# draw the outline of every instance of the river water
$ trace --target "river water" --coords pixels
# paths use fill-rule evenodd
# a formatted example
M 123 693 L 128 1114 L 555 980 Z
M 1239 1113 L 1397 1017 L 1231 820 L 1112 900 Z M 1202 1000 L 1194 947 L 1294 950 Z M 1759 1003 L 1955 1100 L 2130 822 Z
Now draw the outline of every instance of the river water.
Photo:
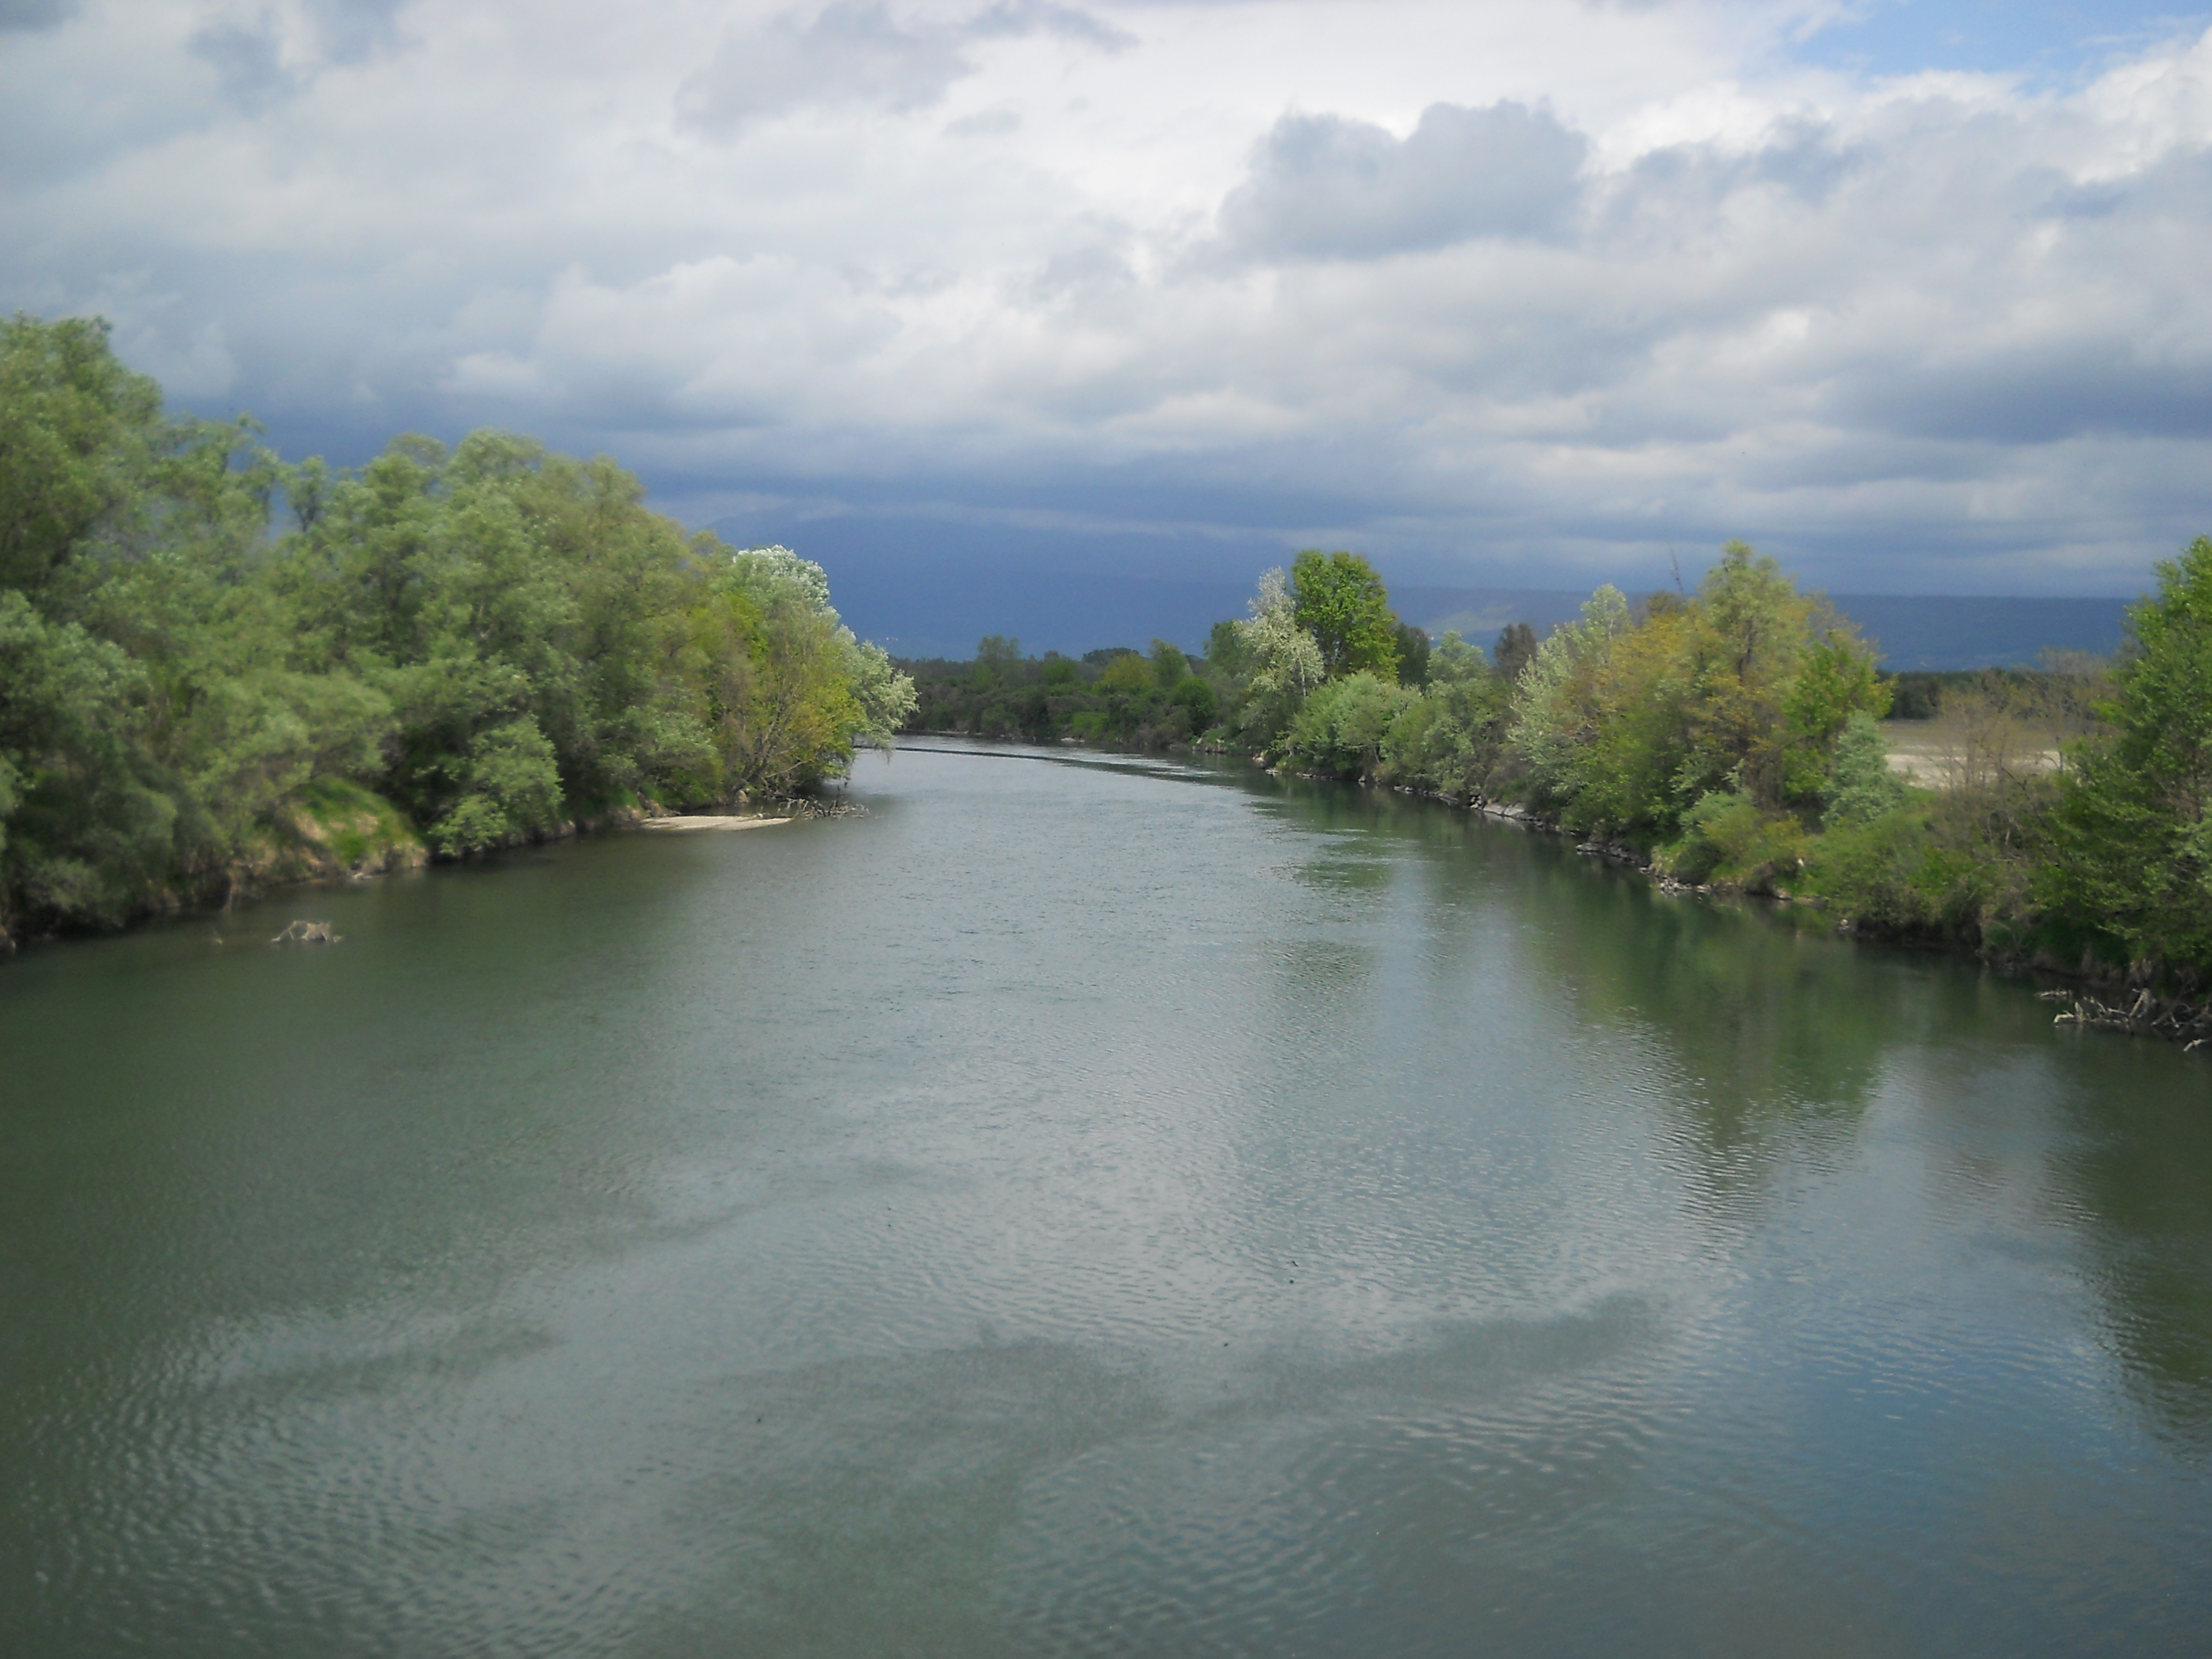
M 2160 1045 L 2055 1030 L 2027 988 L 1954 961 L 1851 945 L 1760 910 L 1664 897 L 1552 842 L 1424 804 L 1196 768 L 996 752 L 907 752 L 858 769 L 867 817 L 724 835 L 617 836 L 25 955 L 0 971 L 0 1647 L 28 1656 L 1566 1654 L 2175 1654 L 2212 1643 L 2212 1064 Z M 334 921 L 337 947 L 264 943 L 295 915 Z

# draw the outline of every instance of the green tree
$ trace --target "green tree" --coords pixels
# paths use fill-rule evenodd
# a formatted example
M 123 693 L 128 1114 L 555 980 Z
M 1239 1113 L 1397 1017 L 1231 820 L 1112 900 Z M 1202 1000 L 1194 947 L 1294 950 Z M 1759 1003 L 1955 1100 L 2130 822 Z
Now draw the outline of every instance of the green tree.
M 2113 939 L 2130 957 L 2202 971 L 2212 968 L 2212 538 L 2198 538 L 2176 559 L 2158 565 L 2159 591 L 2129 611 L 2133 647 L 2112 671 L 2117 693 L 2104 711 L 2114 731 L 2110 743 L 2081 747 L 2064 779 L 2056 830 L 2060 858 L 2047 869 L 2040 889 L 2049 900 L 2084 926 Z
M 70 319 L 50 324 L 19 313 L 0 326 L 0 588 L 37 590 L 58 565 L 104 524 L 112 524 L 139 501 L 164 437 L 160 388 L 152 380 L 127 369 L 112 354 L 105 321 Z
M 1249 680 L 1255 667 L 1243 624 L 1235 620 L 1224 620 L 1215 623 L 1210 629 L 1204 658 L 1208 669 L 1227 684 L 1238 686 Z
M 1315 637 L 1297 621 L 1293 600 L 1283 571 L 1276 568 L 1262 574 L 1249 618 L 1237 625 L 1243 658 L 1252 665 L 1235 722 L 1237 731 L 1261 744 L 1263 752 L 1277 751 L 1304 700 L 1328 677 L 1323 657 Z
M 337 474 L 319 459 L 287 468 L 261 446 L 257 427 L 165 416 L 157 386 L 114 361 L 104 324 L 17 318 L 0 327 L 0 932 L 118 921 L 149 906 L 225 892 L 238 878 L 279 869 L 325 805 L 405 835 L 396 801 L 445 853 L 463 854 L 553 832 L 568 817 L 640 802 L 700 805 L 743 791 L 804 790 L 842 770 L 860 742 L 885 744 L 915 707 L 913 683 L 837 619 L 822 569 L 780 548 L 733 551 L 647 510 L 639 482 L 606 458 L 577 461 L 513 434 L 475 432 L 455 448 L 404 434 L 357 474 Z M 272 511 L 281 492 L 295 529 L 272 540 Z
M 1215 725 L 1218 718 L 1219 701 L 1214 688 L 1205 679 L 1195 675 L 1187 675 L 1176 687 L 1170 697 L 1171 703 L 1184 713 L 1188 734 L 1194 736 L 1205 732 Z
M 190 844 L 197 813 L 181 783 L 158 766 L 141 739 L 143 676 L 124 652 L 72 623 L 47 623 L 20 592 L 0 591 L 0 941 L 25 930 L 83 921 L 113 924 L 155 899 L 178 866 L 180 840 Z
M 1556 628 L 1542 642 L 1515 682 L 1511 744 L 1525 766 L 1529 790 L 1538 805 L 1550 807 L 1571 801 L 1583 784 L 1585 750 L 1598 723 L 1595 696 L 1599 674 L 1609 661 L 1615 639 L 1629 627 L 1629 608 L 1625 594 L 1606 584 L 1584 603 L 1579 621 Z
M 1363 671 L 1324 684 L 1306 699 L 1291 726 L 1287 744 L 1292 756 L 1314 771 L 1347 777 L 1366 777 L 1377 771 L 1392 725 L 1422 696 L 1417 688 L 1403 688 Z
M 1904 804 L 1907 792 L 1905 782 L 1889 765 L 1887 746 L 1873 714 L 1861 708 L 1850 711 L 1836 739 L 1831 770 L 1825 790 L 1827 803 L 1823 821 L 1827 827 L 1870 822 Z
M 1424 629 L 1401 622 L 1395 629 L 1395 641 L 1398 658 L 1397 676 L 1402 684 L 1417 687 L 1426 685 L 1432 644 Z
M 975 670 L 978 688 L 994 688 L 1009 686 L 1018 682 L 1024 665 L 1019 641 L 1016 637 L 990 635 L 980 640 L 976 654 Z
M 1535 654 L 1537 642 L 1532 625 L 1525 621 L 1508 624 L 1502 629 L 1493 649 L 1492 664 L 1498 676 L 1510 684 L 1517 679 L 1522 671 Z
M 1297 555 L 1291 574 L 1294 620 L 1312 636 L 1320 651 L 1325 676 L 1333 678 L 1364 671 L 1395 682 L 1399 666 L 1398 620 L 1390 609 L 1383 582 L 1364 557 L 1347 551 L 1327 553 L 1310 549 Z
M 1156 638 L 1152 641 L 1150 656 L 1155 684 L 1162 690 L 1173 690 L 1188 673 L 1188 658 L 1180 648 L 1165 640 Z

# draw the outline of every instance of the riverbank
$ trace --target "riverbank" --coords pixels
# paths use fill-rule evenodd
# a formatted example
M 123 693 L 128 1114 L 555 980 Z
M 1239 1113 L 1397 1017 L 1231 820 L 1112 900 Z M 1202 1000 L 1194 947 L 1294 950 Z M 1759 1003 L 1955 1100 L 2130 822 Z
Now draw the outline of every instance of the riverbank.
M 626 830 L 664 833 L 726 832 L 788 824 L 800 818 L 841 816 L 862 810 L 849 803 L 804 798 L 778 802 L 783 811 L 756 814 L 673 814 L 628 806 L 567 820 L 458 856 L 435 853 L 395 806 L 356 785 L 321 784 L 290 808 L 273 814 L 268 827 L 247 844 L 240 856 L 198 879 L 161 890 L 121 919 L 102 925 L 79 923 L 18 935 L 0 927 L 0 960 L 25 946 L 56 943 L 68 938 L 124 932 L 145 923 L 203 914 L 222 915 L 235 906 L 296 890 L 352 885 L 421 871 L 438 864 L 462 864 L 501 853 Z
M 1844 915 L 1832 925 L 1837 935 L 1896 948 L 1923 950 L 1976 960 L 2000 973 L 2054 987 L 2038 993 L 2044 1000 L 2062 1005 L 2052 1023 L 2154 1037 L 2182 1044 L 2185 1053 L 2212 1048 L 2212 997 L 2162 993 L 2154 988 L 2140 968 L 2133 972 L 2098 963 L 2092 956 L 2069 963 L 2048 951 L 2009 951 L 1932 931 L 1887 927 L 1863 918 Z M 1462 802 L 1428 791 L 1366 779 L 1356 781 L 1362 788 L 1382 788 L 1499 823 L 1574 842 L 1576 852 L 1643 877 L 1661 892 L 1680 896 L 1757 899 L 1827 913 L 1836 907 L 1824 896 L 1770 884 L 1683 881 L 1664 868 L 1650 852 L 1616 839 L 1589 836 L 1518 803 L 1474 798 Z M 1341 784 L 1348 781 L 1267 764 L 1258 756 L 1252 763 L 1272 776 L 1291 776 L 1312 783 Z

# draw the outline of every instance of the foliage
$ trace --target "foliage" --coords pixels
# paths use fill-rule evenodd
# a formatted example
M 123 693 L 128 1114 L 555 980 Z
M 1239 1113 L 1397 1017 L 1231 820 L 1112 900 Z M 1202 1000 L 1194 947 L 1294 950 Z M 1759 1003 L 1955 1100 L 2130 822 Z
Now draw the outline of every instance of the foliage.
M 0 588 L 33 590 L 98 527 L 121 520 L 133 502 L 164 436 L 159 388 L 149 378 L 131 372 L 111 354 L 106 323 L 75 319 L 48 325 L 20 313 L 0 327 Z
M 1522 669 L 1534 655 L 1537 641 L 1532 625 L 1525 622 L 1508 623 L 1501 631 L 1492 653 L 1492 665 L 1499 678 L 1510 684 L 1516 681 Z
M 113 359 L 104 324 L 18 318 L 0 328 L 0 942 L 19 931 L 106 923 L 249 880 L 295 827 L 343 798 L 368 841 L 411 817 L 440 851 L 458 855 L 556 832 L 574 817 L 647 802 L 680 806 L 810 788 L 842 772 L 860 742 L 885 744 L 912 708 L 912 684 L 838 623 L 821 569 L 780 548 L 735 552 L 647 510 L 638 481 L 605 458 L 579 462 L 508 434 L 478 432 L 454 448 L 404 435 L 357 474 L 277 461 L 246 422 L 219 426 L 165 416 L 158 387 Z M 273 535 L 271 511 L 281 495 L 295 529 Z
M 2132 958 L 2212 968 L 2212 539 L 2199 538 L 2178 558 L 2158 566 L 2159 592 L 2130 610 L 2133 649 L 2115 669 L 2115 695 L 2104 711 L 2113 730 L 2109 744 L 2082 745 L 2066 778 L 2056 825 L 2060 852 L 2042 886 L 2051 902 L 2100 928 Z
M 1862 708 L 1851 711 L 1837 737 L 1826 793 L 1827 799 L 1823 822 L 1826 828 L 1867 823 L 1884 816 L 1904 804 L 1907 786 L 1889 765 L 1887 745 L 1873 714 Z
M 1372 775 L 1376 769 L 1394 722 L 1421 698 L 1418 689 L 1399 687 L 1363 670 L 1319 687 L 1306 699 L 1292 725 L 1288 741 L 1289 753 L 1307 769 L 1323 775 L 1357 778 Z
M 1320 644 L 1297 617 L 1296 605 L 1282 570 L 1273 568 L 1263 574 L 1250 605 L 1251 617 L 1240 625 L 1242 648 L 1252 668 L 1243 687 L 1237 730 L 1270 752 L 1285 738 L 1307 695 L 1327 678 L 1328 666 Z
M 1705 793 L 1681 817 L 1680 839 L 1656 850 L 1654 865 L 1664 872 L 1692 883 L 1720 882 L 1747 888 L 1772 888 L 1778 878 L 1793 880 L 1808 849 L 1808 838 L 1803 826 L 1791 815 L 1768 811 L 1751 794 L 1740 790 Z
M 1609 661 L 1613 641 L 1630 624 L 1626 598 L 1610 585 L 1601 586 L 1583 605 L 1579 621 L 1559 627 L 1541 642 L 1516 680 L 1511 742 L 1526 768 L 1528 794 L 1540 807 L 1571 801 L 1582 787 L 1585 774 L 1583 747 L 1598 729 L 1594 688 Z
M 1813 817 L 1826 801 L 1836 745 L 1854 714 L 1879 713 L 1886 699 L 1869 649 L 1822 604 L 1799 593 L 1774 562 L 1731 542 L 1692 596 L 1658 593 L 1633 609 L 1616 589 L 1600 588 L 1578 622 L 1556 630 L 1538 646 L 1516 681 L 1512 744 L 1523 764 L 1530 803 L 1580 830 L 1604 832 L 1649 848 L 1674 842 L 1686 868 L 1778 868 L 1780 854 L 1753 860 L 1736 817 L 1718 817 L 1720 800 L 1741 802 L 1762 825 Z M 1779 849 L 1790 838 L 1774 828 L 1761 844 Z
M 1425 686 L 1428 681 L 1432 644 L 1425 630 L 1412 624 L 1399 623 L 1394 629 L 1394 640 L 1397 658 L 1397 676 L 1402 684 L 1417 687 Z
M 1384 585 L 1365 558 L 1348 551 L 1328 553 L 1310 549 L 1297 555 L 1291 574 L 1293 620 L 1315 640 L 1327 678 L 1367 672 L 1386 681 L 1397 678 L 1400 653 L 1397 619 L 1390 609 Z
M 1391 781 L 1462 804 L 1496 793 L 1511 710 L 1510 689 L 1456 633 L 1448 632 L 1431 653 L 1427 684 L 1394 721 L 1382 750 L 1385 771 Z

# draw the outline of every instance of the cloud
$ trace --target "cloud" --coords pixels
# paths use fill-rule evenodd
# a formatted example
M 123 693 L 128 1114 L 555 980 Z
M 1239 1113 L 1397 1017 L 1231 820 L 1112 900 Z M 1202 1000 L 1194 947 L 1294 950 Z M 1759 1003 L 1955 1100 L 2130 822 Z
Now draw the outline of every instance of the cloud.
M 1019 130 L 1022 125 L 1021 116 L 1013 110 L 1000 109 L 978 112 L 948 122 L 944 131 L 948 137 L 964 138 L 1004 136 Z
M 312 0 L 310 9 L 325 60 L 333 64 L 355 64 L 398 45 L 398 18 L 406 0 Z
M 1560 232 L 1575 210 L 1589 143 L 1543 110 L 1504 101 L 1479 110 L 1434 104 L 1403 142 L 1377 125 L 1334 116 L 1286 115 L 1279 119 L 1254 152 L 1250 179 L 1231 193 L 1220 211 L 1224 233 L 1238 251 L 1258 257 L 1364 258 L 1442 247 L 1479 236 L 1542 236 Z
M 902 27 L 883 3 L 834 0 L 805 21 L 798 12 L 778 15 L 758 27 L 731 30 L 707 69 L 685 81 L 678 98 L 680 119 L 696 131 L 725 136 L 803 108 L 863 106 L 898 113 L 932 106 L 942 101 L 951 87 L 978 72 L 969 49 L 982 42 L 1046 35 L 1110 52 L 1132 45 L 1132 37 L 1073 8 L 1029 0 L 1006 0 L 962 21 Z
M 1632 8 L 1252 0 L 1236 5 L 984 6 L 974 0 L 830 7 L 553 1 L 526 16 L 492 0 L 424 6 L 272 0 L 211 15 L 202 0 L 141 0 L 8 40 L 0 63 L 0 310 L 108 311 L 120 349 L 205 414 L 250 409 L 287 450 L 356 463 L 393 431 L 499 423 L 637 466 L 662 504 L 703 521 L 750 501 L 902 546 L 902 525 L 957 525 L 977 552 L 1129 559 L 1241 577 L 1258 546 L 1363 546 L 1401 580 L 1554 586 L 1607 577 L 1637 583 L 1740 533 L 1837 590 L 2124 590 L 2212 518 L 2202 456 L 2212 419 L 2212 43 L 2157 46 L 2052 90 L 1994 76 L 1852 76 L 1802 69 L 1777 51 L 1800 0 L 1657 0 Z
M 77 8 L 74 0 L 0 0 L 0 33 L 42 30 L 54 27 L 76 13 Z
M 965 32 L 975 39 L 1019 39 L 1042 34 L 1084 45 L 1105 52 L 1118 52 L 1139 44 L 1135 35 L 1077 8 L 1036 0 L 1000 0 L 968 22 Z
M 289 15 L 264 9 L 250 25 L 231 21 L 210 23 L 191 32 L 187 43 L 191 54 L 215 69 L 222 95 L 234 108 L 249 116 L 260 115 L 301 92 L 329 68 L 362 64 L 398 45 L 398 17 L 404 0 L 303 0 L 298 10 Z
M 193 54 L 215 69 L 225 97 L 239 109 L 251 115 L 261 112 L 299 89 L 303 81 L 283 64 L 281 39 L 270 17 L 266 13 L 251 27 L 228 23 L 210 26 L 196 32 L 189 41 Z

